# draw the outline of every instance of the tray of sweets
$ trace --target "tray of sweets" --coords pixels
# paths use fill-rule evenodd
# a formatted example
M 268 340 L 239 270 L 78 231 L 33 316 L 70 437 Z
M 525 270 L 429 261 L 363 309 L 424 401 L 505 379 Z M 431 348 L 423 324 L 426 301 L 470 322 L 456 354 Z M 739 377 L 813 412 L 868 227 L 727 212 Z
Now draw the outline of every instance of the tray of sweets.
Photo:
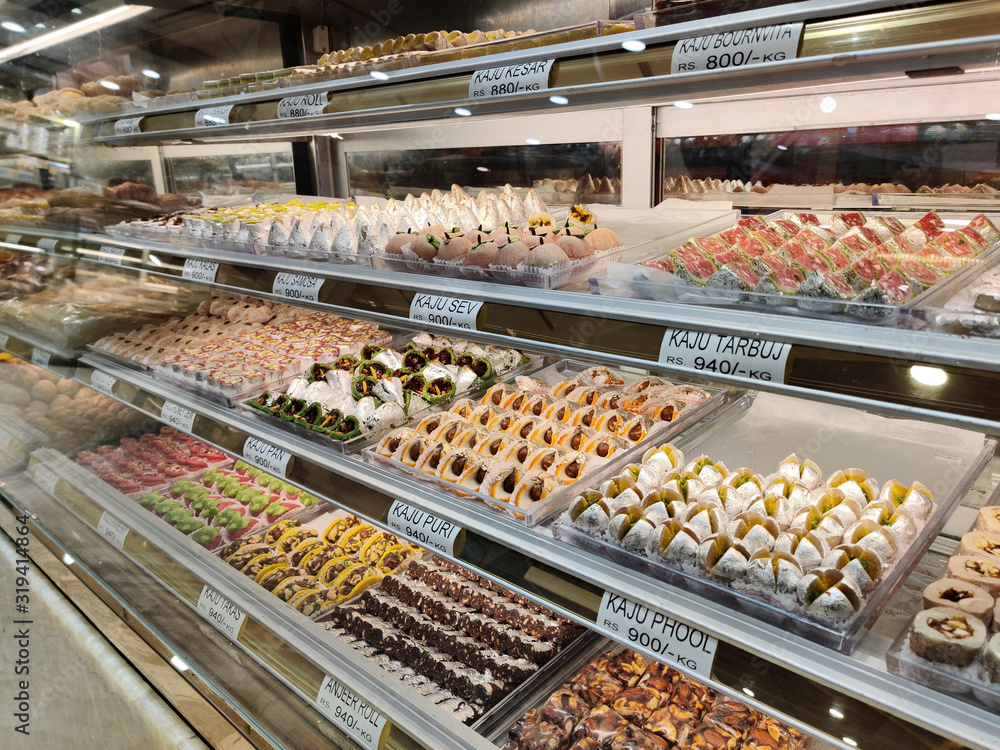
M 508 379 L 535 366 L 535 358 L 520 351 L 424 333 L 398 336 L 385 346 L 363 346 L 357 355 L 346 355 L 329 364 L 314 364 L 307 373 L 292 380 L 286 388 L 269 389 L 242 402 L 237 408 L 256 419 L 318 444 L 347 453 L 357 452 L 395 427 L 414 423 L 435 411 L 446 409 L 459 396 L 479 394 L 498 379 Z
M 951 334 L 995 339 L 1000 338 L 1000 253 L 992 253 L 953 277 L 948 284 L 932 289 L 913 304 L 907 323 L 910 328 Z
M 989 260 L 1000 243 L 1000 215 L 965 212 L 931 213 L 792 212 L 780 211 L 764 217 L 745 217 L 733 227 L 706 238 L 694 238 L 680 246 L 657 242 L 658 256 L 639 264 L 608 263 L 603 289 L 609 294 L 670 302 L 750 309 L 785 314 L 837 319 L 847 316 L 882 325 L 900 325 L 914 306 L 919 306 L 930 292 L 950 284 L 955 275 L 969 265 Z
M 421 421 L 415 428 L 398 428 L 361 454 L 368 461 L 381 463 L 444 488 L 464 498 L 479 501 L 532 527 L 560 512 L 576 493 L 575 484 L 608 465 L 619 465 L 643 446 L 665 440 L 723 405 L 730 394 L 725 389 L 676 383 L 633 369 L 611 370 L 575 360 L 563 360 L 491 387 L 480 400 L 460 399 L 450 410 Z
M 768 394 L 743 397 L 698 429 L 685 431 L 669 448 L 633 457 L 636 465 L 581 494 L 551 528 L 555 537 L 650 576 L 682 587 L 827 646 L 849 653 L 895 593 L 989 460 L 996 443 L 973 431 L 887 418 L 857 410 Z

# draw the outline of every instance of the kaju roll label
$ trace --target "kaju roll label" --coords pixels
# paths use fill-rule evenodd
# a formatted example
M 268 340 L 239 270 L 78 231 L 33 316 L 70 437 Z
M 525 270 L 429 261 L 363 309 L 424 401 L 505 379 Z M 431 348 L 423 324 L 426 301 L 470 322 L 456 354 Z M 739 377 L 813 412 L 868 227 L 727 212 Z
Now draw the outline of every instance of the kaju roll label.
M 336 679 L 325 675 L 315 702 L 318 709 L 343 731 L 363 747 L 372 750 L 382 750 L 391 725 L 381 713 Z
M 90 384 L 93 389 L 106 395 L 111 396 L 114 387 L 118 380 L 117 378 L 109 374 L 99 370 L 94 370 L 91 375 Z
M 250 436 L 244 444 L 242 454 L 245 461 L 268 473 L 282 477 L 285 477 L 291 454 L 264 441 Z
M 96 259 L 101 262 L 121 266 L 123 262 L 125 251 L 125 247 L 120 247 L 108 245 L 101 245 L 99 253 Z
M 161 409 L 161 419 L 168 424 L 184 432 L 191 432 L 196 415 L 193 410 L 188 409 L 172 401 L 165 401 Z
M 277 105 L 277 119 L 292 119 L 319 115 L 324 113 L 324 110 L 328 103 L 328 92 L 321 92 L 312 94 L 282 98 Z
M 753 380 L 784 383 L 786 365 L 791 345 L 759 338 L 667 328 L 661 344 L 658 363 L 665 366 L 707 372 Z
M 646 605 L 639 604 L 621 595 L 606 591 L 602 599 L 596 622 L 597 626 L 613 635 L 615 639 L 628 644 L 656 659 L 685 669 L 706 678 L 710 678 L 718 644 L 718 640 L 701 630 Z
M 238 640 L 247 619 L 246 613 L 232 602 L 209 585 L 205 585 L 198 600 L 197 609 L 209 622 L 232 641 Z
M 185 261 L 181 278 L 198 282 L 211 283 L 215 282 L 219 266 L 218 262 L 190 258 Z
M 50 495 L 54 494 L 55 487 L 60 477 L 48 467 L 40 462 L 36 467 L 32 477 L 35 484 L 44 492 Z
M 431 548 L 454 557 L 457 542 L 463 530 L 460 526 L 413 507 L 397 499 L 390 508 L 386 522 L 392 529 L 425 547 Z
M 413 321 L 444 325 L 470 330 L 477 330 L 477 318 L 484 303 L 480 301 L 475 301 L 443 296 L 417 293 L 411 303 L 409 318 Z
M 103 512 L 97 528 L 98 533 L 108 541 L 120 549 L 124 549 L 126 539 L 130 531 L 129 527 L 107 512 Z
M 319 291 L 326 279 L 283 272 L 276 275 L 272 288 L 272 294 L 292 300 L 308 301 L 317 302 Z

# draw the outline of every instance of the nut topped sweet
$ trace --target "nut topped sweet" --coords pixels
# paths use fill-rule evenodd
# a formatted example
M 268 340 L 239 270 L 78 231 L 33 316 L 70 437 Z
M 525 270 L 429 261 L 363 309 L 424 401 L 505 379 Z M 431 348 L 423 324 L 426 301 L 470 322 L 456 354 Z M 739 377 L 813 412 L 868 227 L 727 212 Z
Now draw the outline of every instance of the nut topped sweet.
M 927 660 L 960 667 L 970 665 L 977 657 L 986 640 L 986 627 L 980 620 L 954 609 L 938 607 L 919 612 L 910 629 L 910 646 L 914 653 Z

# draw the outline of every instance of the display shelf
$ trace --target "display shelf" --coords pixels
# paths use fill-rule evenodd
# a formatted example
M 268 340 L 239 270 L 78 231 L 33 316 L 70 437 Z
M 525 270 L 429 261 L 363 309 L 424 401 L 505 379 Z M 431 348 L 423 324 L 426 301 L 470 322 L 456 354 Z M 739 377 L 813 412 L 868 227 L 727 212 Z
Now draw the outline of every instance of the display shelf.
M 689 377 L 708 377 L 726 384 L 815 397 L 836 403 L 896 403 L 902 413 L 988 429 L 1000 416 L 997 363 L 1000 359 L 1000 341 L 969 338 L 934 332 L 761 313 L 751 310 L 727 309 L 554 290 L 542 290 L 291 259 L 211 250 L 98 235 L 85 235 L 77 241 L 60 242 L 54 253 L 167 277 L 184 278 L 187 261 L 216 263 L 202 280 L 224 290 L 256 296 L 271 295 L 277 273 L 295 273 L 327 280 L 318 290 L 316 306 L 341 314 L 372 318 L 393 326 L 409 319 L 411 302 L 418 292 L 485 302 L 478 318 L 479 338 L 506 346 L 526 346 L 554 354 L 587 358 L 597 352 L 618 364 L 648 367 Z M 741 374 L 695 368 L 696 361 L 680 364 L 660 352 L 665 338 L 686 334 L 688 342 L 700 333 L 717 334 L 732 345 L 775 342 L 791 345 L 780 377 L 761 381 L 752 366 L 733 365 Z M 913 378 L 912 366 L 936 366 L 946 374 L 945 384 L 927 387 Z M 29 252 L 51 235 L 24 231 L 21 238 Z M 421 322 L 422 326 L 453 334 L 456 330 Z M 863 372 L 866 386 L 857 384 Z
M 384 525 L 395 498 L 463 528 L 465 544 L 451 557 L 565 615 L 613 638 L 622 635 L 597 618 L 605 591 L 645 604 L 720 641 L 709 676 L 721 692 L 736 695 L 742 691 L 743 665 L 766 663 L 769 674 L 779 675 L 771 693 L 766 682 L 756 681 L 753 690 L 764 705 L 795 722 L 816 727 L 819 719 L 780 686 L 789 681 L 819 686 L 845 700 L 862 700 L 911 723 L 947 735 L 973 747 L 991 747 L 989 712 L 970 712 L 961 703 L 895 677 L 885 671 L 882 644 L 870 635 L 850 657 L 818 646 L 803 638 L 749 618 L 725 606 L 650 578 L 633 569 L 598 558 L 556 540 L 544 529 L 527 529 L 514 520 L 429 488 L 425 483 L 320 448 L 239 413 L 157 383 L 136 372 L 108 364 L 88 355 L 81 362 L 117 378 L 111 394 L 158 419 L 164 401 L 171 400 L 195 414 L 189 433 L 239 457 L 247 437 L 256 437 L 291 455 L 285 479 L 309 491 L 329 498 L 328 487 L 337 487 L 335 504 Z M 82 367 L 77 377 L 85 384 L 90 376 Z M 780 639 L 783 649 L 776 651 L 773 644 Z M 880 721 L 878 711 L 868 720 Z
M 0 327 L 0 348 L 10 354 L 39 366 L 60 377 L 67 377 L 71 374 L 79 353 L 73 350 L 64 348 L 31 334 L 3 327 Z
M 934 69 L 978 63 L 994 42 L 985 35 L 1000 32 L 1000 14 L 991 13 L 988 3 L 978 1 L 880 12 L 896 4 L 891 2 L 794 3 L 627 33 L 627 37 L 644 43 L 642 52 L 622 52 L 622 35 L 389 72 L 387 80 L 362 77 L 129 111 L 98 121 L 96 141 L 120 146 L 188 139 L 202 140 L 259 138 L 321 130 L 373 127 L 372 113 L 377 110 L 379 126 L 454 116 L 455 106 L 465 106 L 476 115 L 499 115 L 553 107 L 548 97 L 556 92 L 571 97 L 575 106 L 600 106 L 620 102 L 624 90 L 633 102 L 655 95 L 661 99 L 742 85 L 759 78 L 761 69 L 789 81 L 828 75 L 827 66 L 837 64 L 841 76 L 884 74 L 904 70 Z M 715 71 L 670 74 L 673 43 L 680 39 L 736 29 L 806 20 L 799 59 L 752 65 L 719 73 Z M 486 99 L 469 99 L 470 71 L 538 60 L 558 60 L 549 88 L 536 93 Z M 333 92 L 324 114 L 295 120 L 277 120 L 277 102 L 282 96 Z M 224 122 L 210 128 L 194 127 L 196 110 L 208 106 L 229 107 Z M 136 133 L 115 136 L 112 120 L 142 117 Z M 898 39 L 883 32 L 892 23 L 908 27 Z

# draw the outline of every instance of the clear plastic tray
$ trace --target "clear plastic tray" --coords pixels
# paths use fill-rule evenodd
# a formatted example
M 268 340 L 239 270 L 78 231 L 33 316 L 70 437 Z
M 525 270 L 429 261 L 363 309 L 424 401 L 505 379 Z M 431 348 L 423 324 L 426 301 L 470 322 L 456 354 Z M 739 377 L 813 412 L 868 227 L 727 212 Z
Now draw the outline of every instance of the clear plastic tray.
M 907 320 L 907 327 L 964 336 L 972 336 L 996 339 L 1000 338 L 1000 312 L 990 312 L 973 307 L 977 297 L 973 290 L 985 276 L 996 276 L 1000 283 L 1000 252 L 991 252 L 988 257 L 981 256 L 967 267 L 955 275 L 945 284 L 932 289 L 913 305 Z
M 461 488 L 454 484 L 378 454 L 372 446 L 361 453 L 366 461 L 387 465 L 401 472 L 443 488 L 460 497 L 482 503 L 498 512 L 512 517 L 529 527 L 545 522 L 564 510 L 572 499 L 585 487 L 606 477 L 613 476 L 622 466 L 639 457 L 652 445 L 670 441 L 676 435 L 723 406 L 729 398 L 729 390 L 699 384 L 698 386 L 710 394 L 709 400 L 702 404 L 682 410 L 679 417 L 671 422 L 663 422 L 661 427 L 647 435 L 646 439 L 604 461 L 596 461 L 577 482 L 557 488 L 542 501 L 527 510 L 497 500 L 485 494 Z M 572 378 L 595 364 L 576 360 L 563 360 L 530 373 L 531 377 L 539 377 L 553 383 Z M 614 368 L 616 372 L 624 373 L 628 385 L 650 374 L 637 369 Z
M 870 324 L 897 326 L 905 324 L 909 310 L 922 304 L 931 294 L 949 286 L 965 269 L 946 278 L 902 306 L 852 301 L 837 301 L 789 295 L 725 290 L 687 285 L 668 272 L 645 266 L 612 262 L 607 264 L 607 278 L 599 283 L 600 294 L 717 307 L 729 307 L 842 321 L 845 316 L 858 319 Z M 693 235 L 678 242 L 675 238 L 657 240 L 651 243 L 653 252 L 645 253 L 650 258 L 662 258 Z M 966 212 L 944 214 L 941 219 L 952 228 L 961 228 L 977 214 Z M 891 212 L 906 225 L 922 217 L 926 212 Z M 971 263 L 987 262 L 999 250 L 996 245 L 983 251 Z M 761 217 L 766 221 L 788 218 L 794 211 L 780 211 Z M 835 212 L 813 211 L 822 222 L 829 220 Z M 1000 221 L 1000 215 L 988 214 L 993 223 Z
M 731 471 L 744 465 L 762 474 L 792 453 L 815 460 L 826 476 L 836 470 L 856 467 L 866 470 L 881 483 L 893 478 L 906 483 L 920 481 L 933 492 L 935 510 L 904 554 L 888 567 L 880 584 L 863 601 L 860 609 L 844 622 L 828 623 L 750 593 L 626 549 L 581 531 L 559 520 L 551 526 L 555 537 L 626 567 L 683 588 L 840 651 L 849 654 L 909 574 L 992 456 L 997 441 L 987 440 L 982 433 L 902 419 L 892 419 L 850 408 L 763 393 L 741 398 L 711 420 L 707 420 L 673 441 L 689 460 L 703 453 L 726 464 Z

